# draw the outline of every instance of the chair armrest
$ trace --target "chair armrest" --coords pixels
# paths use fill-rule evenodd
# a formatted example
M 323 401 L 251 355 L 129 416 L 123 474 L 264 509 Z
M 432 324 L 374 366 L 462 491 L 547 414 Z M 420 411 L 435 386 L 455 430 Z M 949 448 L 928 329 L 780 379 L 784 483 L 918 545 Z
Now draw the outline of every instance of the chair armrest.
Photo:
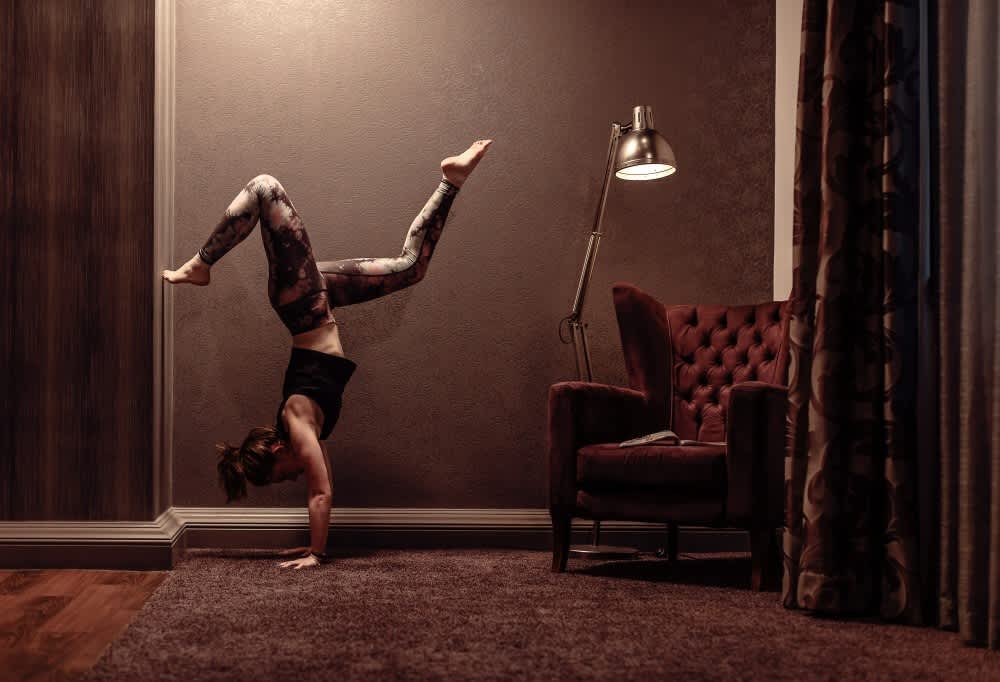
M 571 515 L 576 503 L 576 464 L 577 450 L 584 445 L 625 440 L 664 426 L 666 415 L 662 415 L 659 424 L 652 424 L 647 398 L 643 393 L 622 387 L 586 382 L 573 381 L 554 384 L 549 388 L 548 405 L 549 496 L 550 509 Z
M 727 423 L 727 503 L 726 514 L 729 522 L 744 528 L 762 530 L 781 525 L 784 499 L 783 487 L 787 404 L 787 388 L 780 385 L 752 381 L 736 384 L 731 389 Z

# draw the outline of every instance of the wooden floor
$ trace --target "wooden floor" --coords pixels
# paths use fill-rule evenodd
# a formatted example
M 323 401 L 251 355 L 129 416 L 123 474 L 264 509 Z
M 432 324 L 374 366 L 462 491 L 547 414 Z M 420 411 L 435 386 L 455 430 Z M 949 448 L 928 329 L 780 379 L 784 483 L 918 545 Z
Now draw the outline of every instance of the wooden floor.
M 167 572 L 79 570 L 0 570 L 0 680 L 59 680 L 92 667 L 109 643 L 119 636 L 146 600 L 166 577 Z

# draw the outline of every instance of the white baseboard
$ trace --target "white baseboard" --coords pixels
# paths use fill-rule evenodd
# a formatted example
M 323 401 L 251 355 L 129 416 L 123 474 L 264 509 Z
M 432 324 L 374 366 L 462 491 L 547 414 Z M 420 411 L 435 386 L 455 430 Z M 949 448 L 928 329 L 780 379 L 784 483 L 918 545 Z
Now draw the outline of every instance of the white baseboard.
M 104 568 L 126 570 L 159 570 L 172 568 L 186 547 L 276 547 L 308 543 L 308 516 L 305 508 L 217 507 L 171 507 L 154 521 L 44 521 L 0 522 L 0 568 Z M 334 508 L 331 513 L 330 544 L 338 546 L 379 547 L 513 547 L 529 549 L 548 549 L 551 545 L 551 526 L 547 509 Z M 605 521 L 602 525 L 602 541 L 650 550 L 662 545 L 665 536 L 663 524 Z M 680 540 L 681 551 L 745 551 L 747 542 L 741 531 L 681 527 Z M 575 542 L 587 542 L 592 523 L 578 518 L 573 524 Z
M 184 522 L 169 508 L 153 521 L 0 521 L 0 568 L 105 568 L 125 570 L 155 570 L 172 568 L 183 546 Z
M 352 528 L 375 530 L 546 530 L 551 530 L 549 512 L 545 509 L 403 508 L 341 508 L 331 509 L 331 529 Z M 306 527 L 308 523 L 307 510 L 303 507 L 280 507 L 276 508 L 254 507 L 174 507 L 170 510 L 189 528 L 265 528 Z M 663 524 L 644 523 L 621 521 L 604 521 L 601 527 L 606 530 L 663 530 Z M 576 518 L 574 528 L 590 528 L 591 522 Z

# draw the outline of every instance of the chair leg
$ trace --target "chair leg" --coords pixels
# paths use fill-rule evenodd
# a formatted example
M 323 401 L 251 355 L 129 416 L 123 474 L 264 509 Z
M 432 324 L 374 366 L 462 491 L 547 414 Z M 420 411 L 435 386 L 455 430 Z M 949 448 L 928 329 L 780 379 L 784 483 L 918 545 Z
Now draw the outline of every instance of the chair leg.
M 751 589 L 756 592 L 780 587 L 781 577 L 781 570 L 780 549 L 774 529 L 750 531 L 752 572 L 751 579 Z
M 679 532 L 677 524 L 670 521 L 667 525 L 667 557 L 669 561 L 673 562 L 678 559 L 678 544 Z
M 571 539 L 571 517 L 552 516 L 553 538 L 553 547 L 552 572 L 560 573 L 565 571 L 569 554 L 570 543 Z

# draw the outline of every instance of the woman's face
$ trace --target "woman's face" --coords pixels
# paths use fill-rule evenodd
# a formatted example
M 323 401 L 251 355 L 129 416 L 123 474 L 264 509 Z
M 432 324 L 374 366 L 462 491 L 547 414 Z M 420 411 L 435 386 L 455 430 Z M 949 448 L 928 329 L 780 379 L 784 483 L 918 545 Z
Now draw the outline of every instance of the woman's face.
M 283 443 L 279 443 L 271 450 L 274 452 L 276 459 L 271 475 L 271 483 L 278 483 L 291 480 L 292 481 L 296 480 L 299 474 L 303 472 L 303 467 L 295 462 L 294 458 L 294 454 L 288 446 Z

